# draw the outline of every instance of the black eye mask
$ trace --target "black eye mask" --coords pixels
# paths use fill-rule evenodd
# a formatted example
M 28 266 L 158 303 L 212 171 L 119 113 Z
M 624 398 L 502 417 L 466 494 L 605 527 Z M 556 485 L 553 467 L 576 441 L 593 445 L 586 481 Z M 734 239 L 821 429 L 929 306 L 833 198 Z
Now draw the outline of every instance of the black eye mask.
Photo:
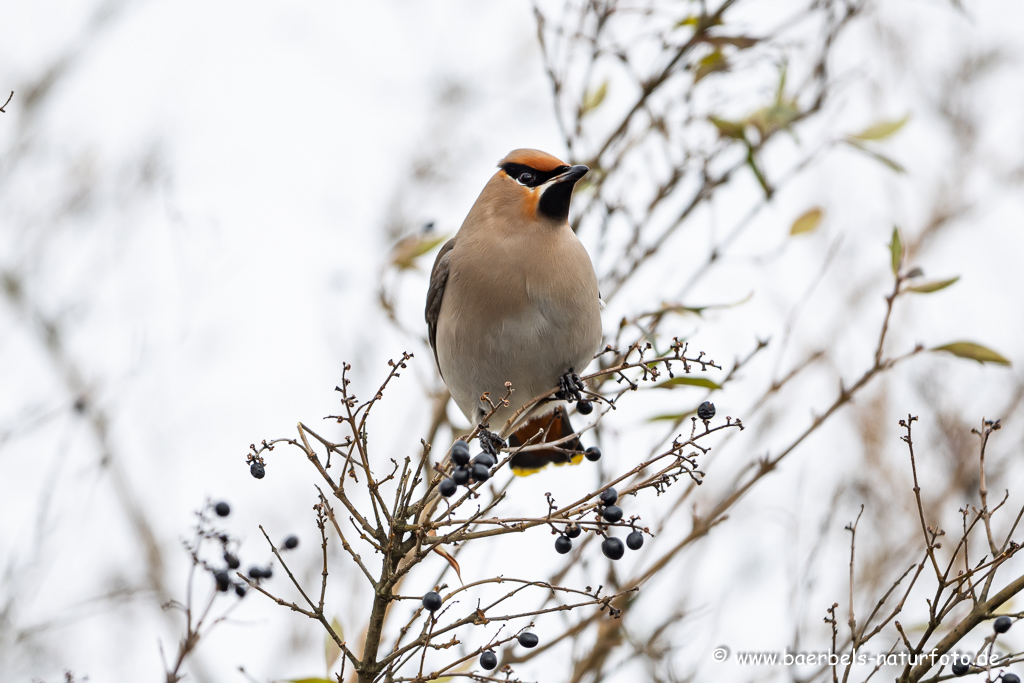
M 523 164 L 511 163 L 507 163 L 500 166 L 508 175 L 518 181 L 521 175 L 525 173 L 530 173 L 533 177 L 533 181 L 523 184 L 528 187 L 538 187 L 553 178 L 569 170 L 569 166 L 560 166 L 550 171 L 541 171 Z

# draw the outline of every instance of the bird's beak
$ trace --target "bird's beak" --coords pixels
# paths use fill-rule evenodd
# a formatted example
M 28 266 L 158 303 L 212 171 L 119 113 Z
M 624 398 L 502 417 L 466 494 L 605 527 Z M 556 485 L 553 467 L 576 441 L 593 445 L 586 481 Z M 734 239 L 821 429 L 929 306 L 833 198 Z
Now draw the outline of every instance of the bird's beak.
M 589 167 L 582 165 L 575 165 L 554 179 L 555 183 L 568 183 L 573 186 L 577 181 L 589 172 Z

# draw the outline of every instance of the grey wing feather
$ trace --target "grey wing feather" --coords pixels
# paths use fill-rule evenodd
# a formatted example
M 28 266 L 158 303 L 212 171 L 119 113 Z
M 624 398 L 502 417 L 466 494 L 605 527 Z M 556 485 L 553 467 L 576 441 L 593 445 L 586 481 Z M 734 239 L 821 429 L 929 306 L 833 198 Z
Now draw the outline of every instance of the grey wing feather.
M 436 343 L 437 333 L 437 326 L 441 305 L 449 274 L 450 254 L 455 242 L 454 237 L 443 245 L 437 256 L 431 273 L 425 311 L 425 318 L 428 328 L 429 342 L 435 356 L 435 360 L 440 373 Z

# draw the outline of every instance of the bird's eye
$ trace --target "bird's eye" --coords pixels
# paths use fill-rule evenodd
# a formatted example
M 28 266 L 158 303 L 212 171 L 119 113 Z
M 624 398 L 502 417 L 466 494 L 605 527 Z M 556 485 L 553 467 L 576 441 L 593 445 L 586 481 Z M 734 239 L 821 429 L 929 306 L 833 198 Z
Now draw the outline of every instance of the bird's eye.
M 519 175 L 517 180 L 520 184 L 524 185 L 528 185 L 532 183 L 535 179 L 534 174 L 529 172 L 524 172 Z

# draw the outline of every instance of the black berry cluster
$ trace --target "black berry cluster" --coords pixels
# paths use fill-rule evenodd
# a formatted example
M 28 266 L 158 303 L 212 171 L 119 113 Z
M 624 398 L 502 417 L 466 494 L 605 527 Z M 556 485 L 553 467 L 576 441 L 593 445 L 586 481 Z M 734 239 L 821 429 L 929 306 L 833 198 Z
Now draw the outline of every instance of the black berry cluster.
M 568 554 L 572 549 L 573 545 L 572 540 L 580 536 L 583 531 L 577 523 L 571 523 L 564 528 L 563 532 L 556 537 L 555 544 L 555 550 L 560 554 Z
M 218 592 L 227 592 L 233 588 L 238 597 L 242 597 L 246 594 L 247 586 L 242 582 L 232 580 L 232 572 L 240 568 L 240 561 L 232 548 L 235 544 L 229 536 L 225 533 L 213 530 L 207 526 L 210 511 L 218 517 L 225 518 L 231 514 L 231 507 L 226 501 L 220 501 L 215 503 L 209 503 L 206 511 L 200 514 L 199 528 L 202 539 L 213 540 L 220 544 L 223 566 L 217 566 L 202 560 L 197 560 L 213 577 Z M 198 547 L 193 549 L 194 557 L 198 557 Z
M 600 514 L 604 521 L 613 524 L 621 520 L 624 514 L 622 508 L 617 505 L 618 499 L 618 493 L 612 486 L 602 491 L 599 497 L 601 503 Z M 613 560 L 621 559 L 624 554 L 624 546 L 620 539 L 608 535 L 602 543 L 602 551 L 605 556 Z M 634 529 L 626 538 L 626 546 L 633 550 L 638 550 L 643 546 L 644 540 L 642 532 Z
M 443 479 L 440 484 L 438 489 L 442 496 L 449 497 L 457 492 L 458 486 L 467 485 L 471 483 L 487 481 L 491 475 L 491 470 L 497 462 L 490 453 L 482 452 L 471 460 L 468 443 L 460 439 L 455 442 L 452 448 L 451 459 L 455 466 L 450 477 Z
M 214 503 L 209 503 L 206 509 L 200 514 L 199 531 L 202 540 L 214 540 L 220 544 L 223 565 L 208 562 L 199 558 L 198 547 L 192 549 L 198 563 L 211 574 L 219 592 L 227 592 L 233 589 L 238 597 L 244 597 L 249 586 L 243 581 L 233 579 L 234 574 L 240 569 L 241 563 L 236 551 L 237 542 L 232 540 L 227 534 L 210 528 L 209 524 L 213 517 L 227 518 L 231 513 L 231 507 L 225 500 Z M 247 571 L 248 577 L 253 581 L 258 582 L 269 579 L 273 576 L 273 569 L 269 566 L 252 565 Z M 287 535 L 280 544 L 281 550 L 295 550 L 299 545 L 299 538 L 295 535 Z
M 272 568 L 269 566 L 264 567 L 256 566 L 251 566 L 248 571 L 248 575 L 252 580 L 258 581 L 272 578 L 273 574 Z
M 498 659 L 496 653 L 492 650 L 488 649 L 481 654 L 479 661 L 481 667 L 489 672 L 498 666 Z M 524 631 L 518 635 L 517 639 L 519 644 L 523 647 L 529 649 L 535 648 L 539 643 L 539 639 L 537 635 L 532 632 Z
M 638 550 L 643 546 L 644 540 L 643 533 L 635 529 L 627 536 L 625 546 L 621 540 L 610 536 L 606 537 L 602 544 L 602 553 L 614 561 L 622 558 L 624 554 L 624 547 L 628 547 L 632 550 Z M 610 524 L 614 524 L 622 520 L 624 513 L 621 507 L 617 506 L 618 494 L 615 488 L 609 487 L 599 494 L 600 505 L 598 511 L 601 521 Z M 573 546 L 572 539 L 577 538 L 583 532 L 577 523 L 569 523 L 555 539 L 555 550 L 560 554 L 566 554 L 570 552 Z

